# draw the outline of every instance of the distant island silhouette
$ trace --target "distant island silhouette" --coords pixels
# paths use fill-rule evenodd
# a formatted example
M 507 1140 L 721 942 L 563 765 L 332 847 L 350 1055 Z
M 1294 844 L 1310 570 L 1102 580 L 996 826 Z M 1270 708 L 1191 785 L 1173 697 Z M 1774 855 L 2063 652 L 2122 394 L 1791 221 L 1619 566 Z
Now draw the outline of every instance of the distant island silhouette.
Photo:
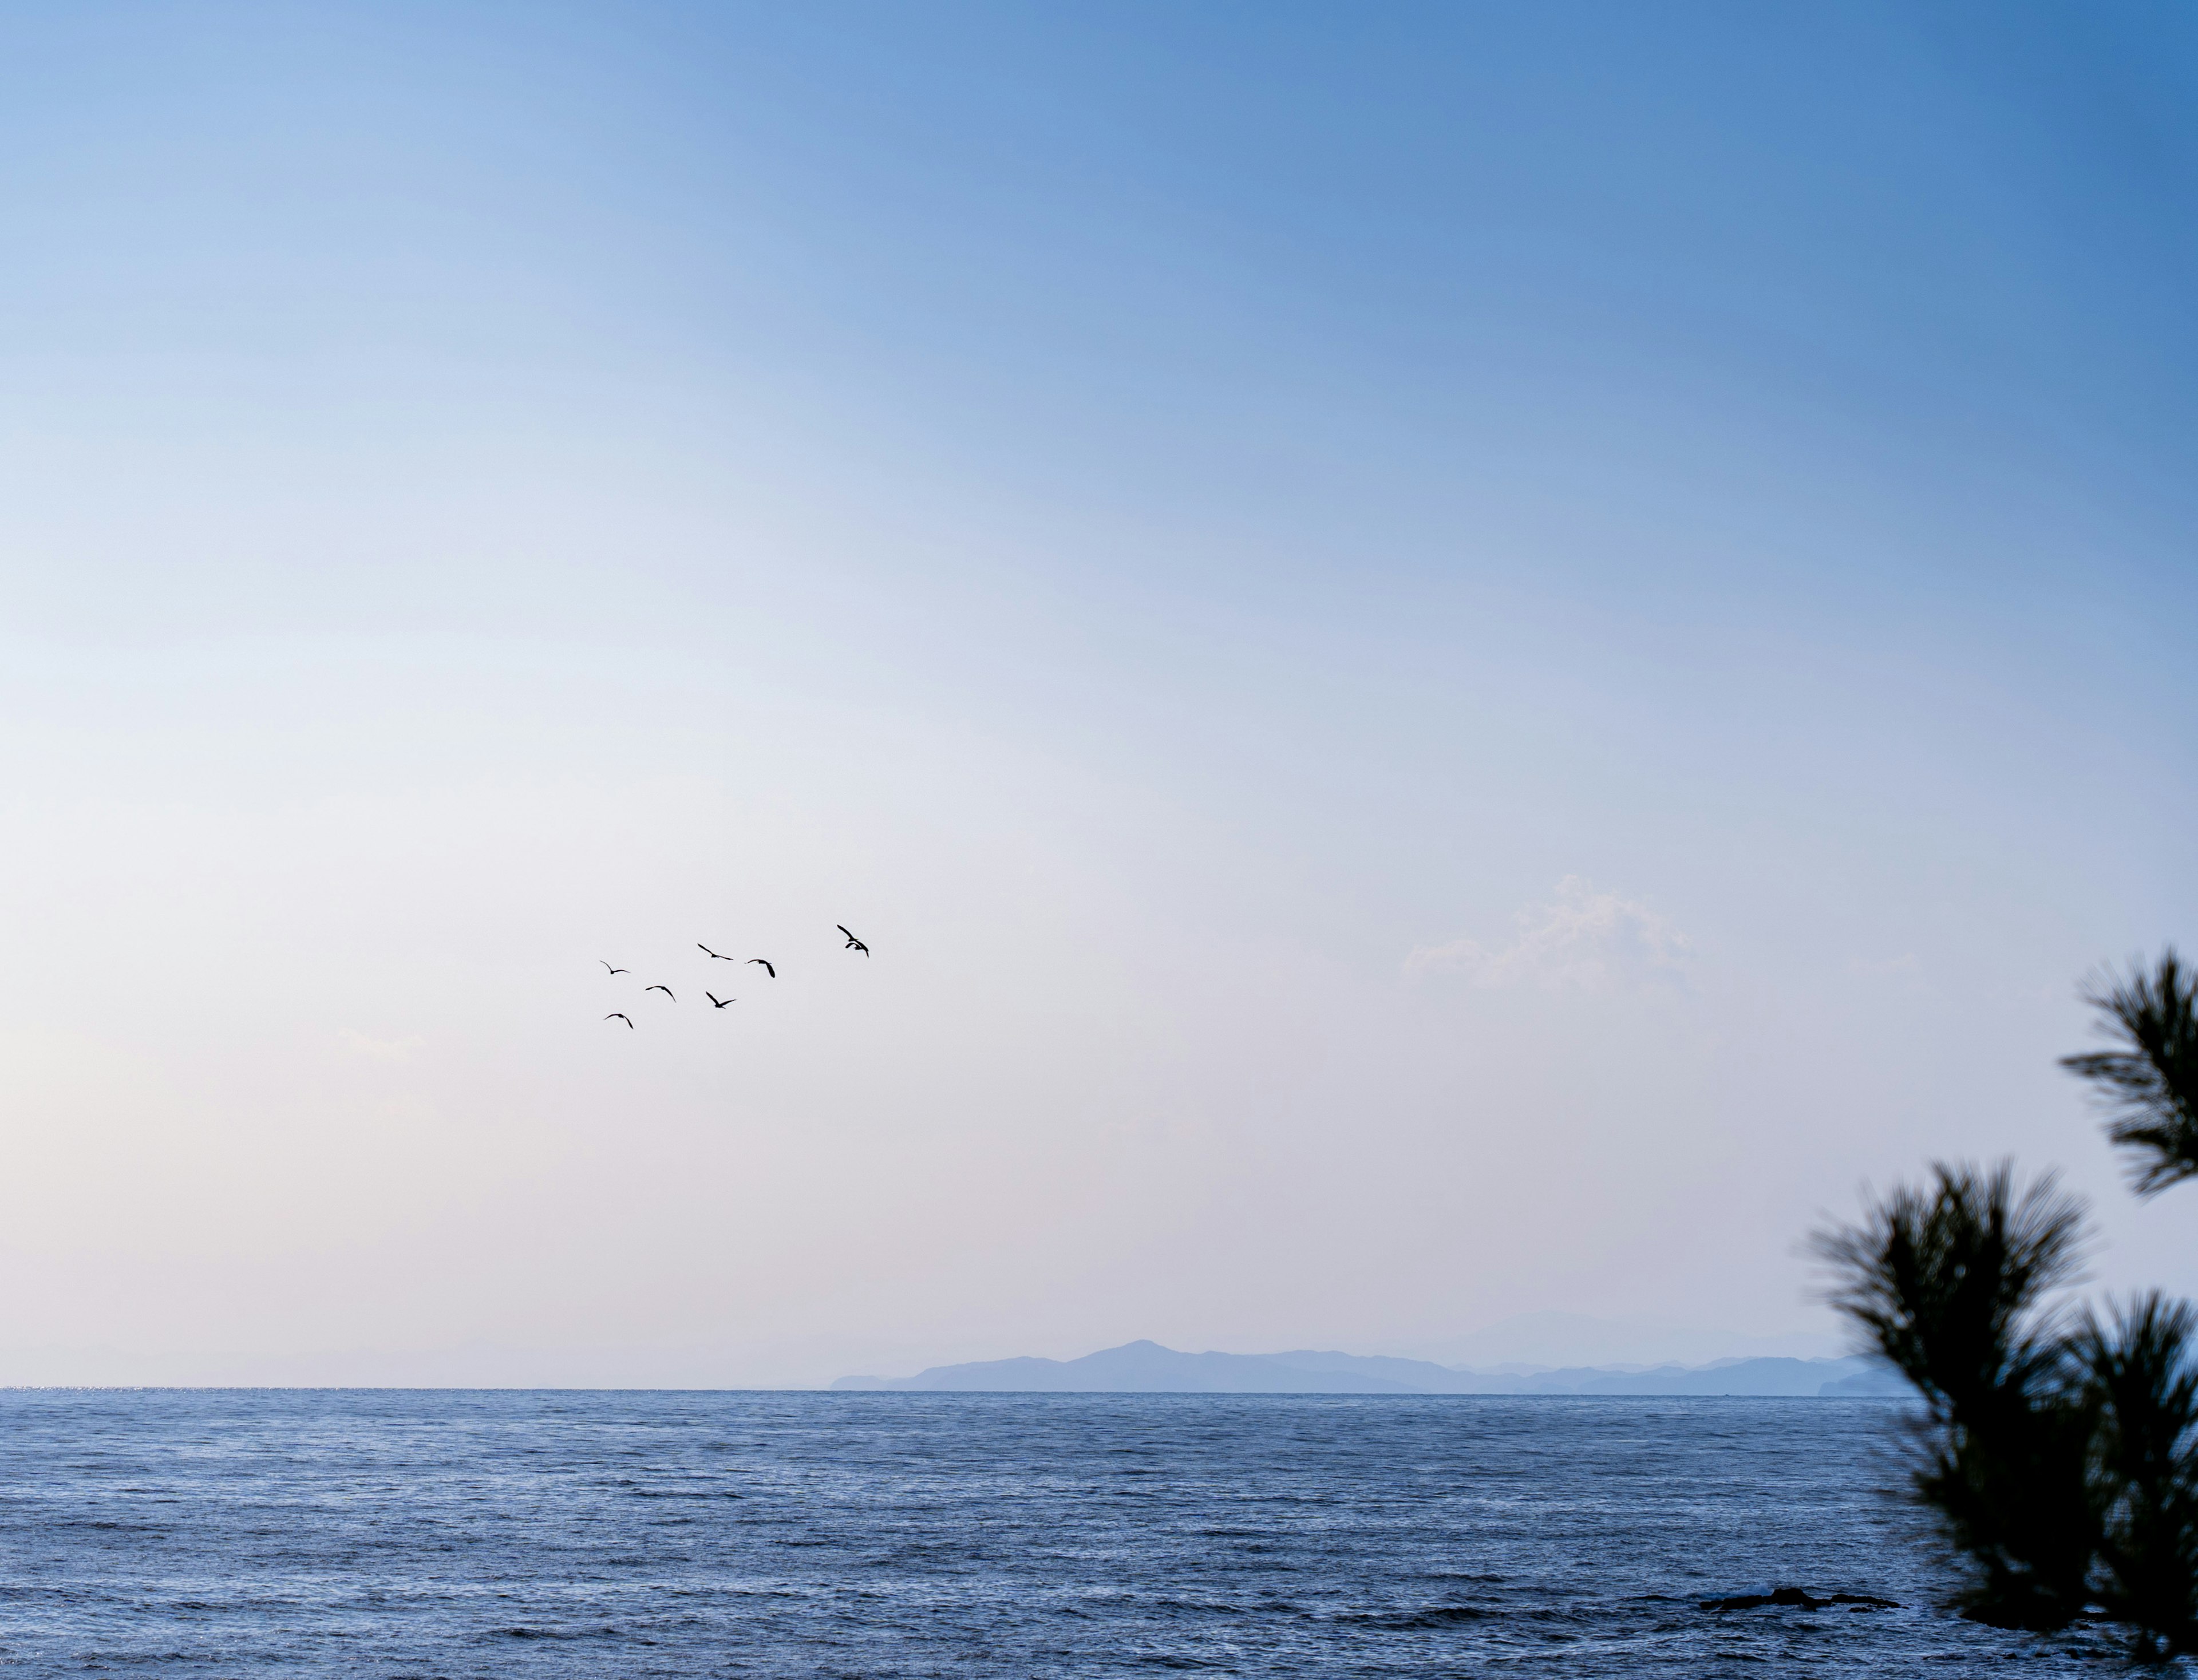
M 1016 1392 L 1086 1392 L 1494 1394 L 1809 1397 L 1896 1397 L 1910 1392 L 1899 1375 L 1869 1358 L 1752 1357 L 1724 1360 L 1704 1365 L 1608 1366 L 1479 1372 L 1406 1358 L 1311 1351 L 1258 1355 L 1178 1352 L 1149 1340 L 1138 1340 L 1068 1361 L 1020 1357 L 934 1367 L 909 1377 L 848 1375 L 832 1383 L 833 1389 Z

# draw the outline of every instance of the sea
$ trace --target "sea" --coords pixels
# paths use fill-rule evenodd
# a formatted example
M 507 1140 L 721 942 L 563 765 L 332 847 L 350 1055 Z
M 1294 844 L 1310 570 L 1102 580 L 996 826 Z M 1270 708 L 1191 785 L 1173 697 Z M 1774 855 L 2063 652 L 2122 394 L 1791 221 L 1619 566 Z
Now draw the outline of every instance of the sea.
M 2095 1675 L 2125 1666 L 2124 1641 L 2103 1625 L 2048 1639 L 1980 1627 L 1940 1607 L 1956 1584 L 1922 1515 L 1897 1496 L 1896 1402 L 1834 1399 L 311 1390 L 0 1391 L 0 1674 L 416 1677 L 1103 1677 L 1160 1674 L 1330 1676 Z M 1786 1586 L 1896 1600 L 1899 1608 L 1704 1608 L 1709 1601 Z

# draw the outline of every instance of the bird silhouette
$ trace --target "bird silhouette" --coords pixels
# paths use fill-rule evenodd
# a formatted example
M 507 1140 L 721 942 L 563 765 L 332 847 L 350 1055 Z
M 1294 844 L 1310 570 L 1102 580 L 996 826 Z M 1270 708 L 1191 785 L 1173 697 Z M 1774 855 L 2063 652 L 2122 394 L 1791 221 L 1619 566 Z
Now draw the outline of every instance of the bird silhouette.
M 705 945 L 698 943 L 697 948 L 704 950 L 708 956 L 717 960 L 723 960 L 732 961 L 736 960 L 716 953 Z
M 869 948 L 842 925 L 835 924 L 846 939 L 846 949 L 860 950 L 867 956 L 869 953 Z
M 775 967 L 766 959 L 748 959 L 749 964 L 759 964 L 765 967 L 769 976 L 775 979 L 776 975 Z
M 625 1021 L 631 1030 L 634 1026 L 629 1016 L 621 1012 L 613 1012 L 603 1018 L 607 1020 L 616 1019 Z
M 647 991 L 661 991 L 676 1003 L 676 995 L 672 993 L 669 987 L 662 985 L 653 985 L 643 989 Z
M 612 975 L 628 973 L 630 970 L 613 967 L 606 960 L 599 960 Z
M 706 997 L 718 1009 L 722 1009 L 738 999 L 730 998 L 723 1000 L 717 999 L 713 994 L 706 991 Z

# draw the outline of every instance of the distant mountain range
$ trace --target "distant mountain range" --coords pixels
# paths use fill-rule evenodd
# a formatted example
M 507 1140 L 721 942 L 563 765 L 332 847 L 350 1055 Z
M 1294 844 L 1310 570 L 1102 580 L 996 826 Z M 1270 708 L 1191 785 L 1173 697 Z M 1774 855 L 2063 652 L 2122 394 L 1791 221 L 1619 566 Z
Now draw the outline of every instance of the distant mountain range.
M 1420 1334 L 1367 1347 L 1362 1351 L 1428 1361 L 1452 1369 L 1504 1371 L 1588 1367 L 1633 1369 L 1671 1363 L 1693 1367 L 1737 1357 L 1835 1357 L 1847 1351 L 1840 1326 L 1820 1320 L 1815 1329 L 1765 1333 L 1735 1332 L 1731 1328 L 1655 1317 L 1612 1317 L 1540 1309 L 1509 1317 L 1466 1333 Z
M 846 1376 L 831 1385 L 838 1390 L 915 1390 L 932 1392 L 1484 1394 L 1895 1397 L 1910 1392 L 1898 1375 L 1867 1358 L 1734 1358 L 1701 1366 L 1589 1367 L 1521 1372 L 1475 1372 L 1413 1359 L 1306 1351 L 1262 1355 L 1178 1352 L 1142 1340 L 1069 1361 L 1024 1357 L 935 1367 L 911 1377 Z

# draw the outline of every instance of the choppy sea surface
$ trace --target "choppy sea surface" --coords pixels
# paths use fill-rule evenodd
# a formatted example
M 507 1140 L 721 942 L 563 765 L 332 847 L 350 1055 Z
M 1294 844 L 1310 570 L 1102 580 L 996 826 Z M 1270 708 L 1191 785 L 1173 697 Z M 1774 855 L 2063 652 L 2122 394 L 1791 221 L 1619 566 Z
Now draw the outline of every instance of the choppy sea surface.
M 456 1676 L 1125 1676 L 1175 1671 L 1290 1676 L 1573 1676 L 2097 1674 L 2122 1668 L 2121 1643 L 2103 1628 L 2045 1640 L 1975 1626 L 1934 1607 L 1950 1588 L 1917 1514 L 1883 1493 L 1896 1480 L 1887 1402 L 1796 1399 L 324 1391 L 20 1391 L 0 1392 L 0 1671 L 16 1674 Z M 1899 1610 L 1704 1610 L 1701 1601 L 1785 1584 L 1900 1600 Z

